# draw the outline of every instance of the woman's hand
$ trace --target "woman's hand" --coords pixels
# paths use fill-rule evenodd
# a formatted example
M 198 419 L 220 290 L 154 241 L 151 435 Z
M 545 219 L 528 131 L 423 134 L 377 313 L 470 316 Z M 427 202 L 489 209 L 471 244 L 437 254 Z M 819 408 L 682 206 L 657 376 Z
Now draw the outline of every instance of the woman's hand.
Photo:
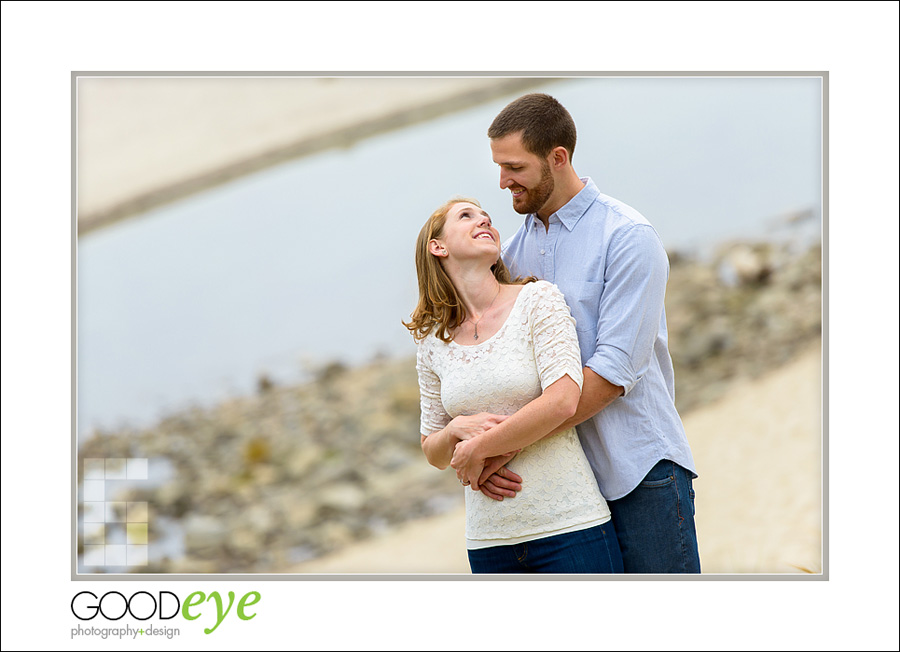
M 457 476 L 464 486 L 469 486 L 474 490 L 478 490 L 478 482 L 485 464 L 485 457 L 478 452 L 478 438 L 476 437 L 468 440 L 459 442 L 456 446 L 450 463 L 451 467 L 456 470 Z
M 465 441 L 483 434 L 493 427 L 507 419 L 507 415 L 498 415 L 484 412 L 473 415 L 461 415 L 456 417 L 451 420 L 447 427 L 449 433 L 459 441 Z
M 483 412 L 475 415 L 458 416 L 453 419 L 441 430 L 428 436 L 421 436 L 422 449 L 429 463 L 440 469 L 446 469 L 453 455 L 455 447 L 462 441 L 467 441 L 482 435 L 507 419 L 507 415 L 500 415 Z

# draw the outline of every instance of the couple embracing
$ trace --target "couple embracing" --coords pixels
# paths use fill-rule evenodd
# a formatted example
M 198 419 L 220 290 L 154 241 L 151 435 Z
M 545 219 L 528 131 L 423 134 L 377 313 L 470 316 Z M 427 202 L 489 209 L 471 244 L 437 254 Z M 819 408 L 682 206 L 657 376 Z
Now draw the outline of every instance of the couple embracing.
M 493 159 L 500 169 L 500 187 L 511 191 L 514 211 L 525 216 L 522 226 L 505 244 L 476 199 L 454 198 L 435 210 L 420 232 L 415 250 L 420 299 L 407 326 L 418 343 L 417 363 L 421 400 L 421 443 L 428 462 L 441 469 L 451 466 L 466 489 L 466 545 L 472 573 L 700 573 L 694 518 L 694 462 L 674 400 L 674 377 L 668 349 L 664 305 L 669 260 L 655 230 L 638 211 L 600 192 L 591 179 L 578 177 L 572 164 L 576 138 L 575 122 L 555 98 L 537 93 L 517 98 L 499 113 L 488 130 Z

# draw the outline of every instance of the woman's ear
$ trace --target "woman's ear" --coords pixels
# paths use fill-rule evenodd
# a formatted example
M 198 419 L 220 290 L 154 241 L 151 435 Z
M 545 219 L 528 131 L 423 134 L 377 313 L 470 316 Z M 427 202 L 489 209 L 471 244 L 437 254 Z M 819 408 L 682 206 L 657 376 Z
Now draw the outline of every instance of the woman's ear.
M 433 255 L 439 257 L 443 257 L 447 256 L 447 252 L 443 245 L 435 239 L 429 240 L 429 252 Z

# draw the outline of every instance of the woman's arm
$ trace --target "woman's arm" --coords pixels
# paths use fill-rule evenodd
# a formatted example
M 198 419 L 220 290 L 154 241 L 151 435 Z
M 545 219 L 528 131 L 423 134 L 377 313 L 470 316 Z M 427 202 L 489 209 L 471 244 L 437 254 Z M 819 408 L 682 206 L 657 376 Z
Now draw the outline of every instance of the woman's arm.
M 578 383 L 568 375 L 564 375 L 546 388 L 540 396 L 527 404 L 502 422 L 484 433 L 454 444 L 450 464 L 457 472 L 457 476 L 464 482 L 469 482 L 473 490 L 479 490 L 478 482 L 486 459 L 524 448 L 554 431 L 558 426 L 574 415 L 577 409 L 581 391 Z
M 562 294 L 556 286 L 545 281 L 538 281 L 532 288 L 529 308 L 529 326 L 535 361 L 542 388 L 542 394 L 527 404 L 498 427 L 470 442 L 462 442 L 456 445 L 451 463 L 461 480 L 471 483 L 473 489 L 478 489 L 485 459 L 524 447 L 552 433 L 576 413 L 582 389 L 583 372 L 574 320 Z
M 422 435 L 421 440 L 422 449 L 429 463 L 439 469 L 446 469 L 450 462 L 457 444 L 481 435 L 506 420 L 508 416 L 486 413 L 455 417 L 442 429 L 428 436 Z
M 416 365 L 419 383 L 421 420 L 420 429 L 422 448 L 428 462 L 439 469 L 446 469 L 450 462 L 455 444 L 479 435 L 505 420 L 507 416 L 487 413 L 483 413 L 452 418 L 445 412 L 441 396 L 441 381 L 431 364 L 426 342 L 420 342 L 417 352 L 417 361 Z

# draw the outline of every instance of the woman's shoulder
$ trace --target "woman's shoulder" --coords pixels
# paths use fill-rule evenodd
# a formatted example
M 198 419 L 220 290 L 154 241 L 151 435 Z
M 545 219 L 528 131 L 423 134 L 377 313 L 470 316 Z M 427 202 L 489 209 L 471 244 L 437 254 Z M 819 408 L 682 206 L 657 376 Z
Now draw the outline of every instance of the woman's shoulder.
M 538 280 L 527 284 L 522 292 L 529 291 L 528 295 L 533 305 L 538 305 L 545 302 L 555 302 L 560 300 L 564 300 L 563 294 L 556 285 L 551 282 L 544 280 Z
M 527 297 L 523 304 L 524 309 L 533 323 L 543 323 L 547 320 L 555 320 L 571 316 L 571 311 L 562 292 L 556 285 L 548 281 L 540 280 L 530 283 L 527 287 L 531 286 Z
M 420 339 L 416 339 L 416 366 L 421 371 L 427 369 L 434 371 L 436 365 L 439 361 L 440 357 L 435 355 L 435 350 L 434 345 L 437 340 L 433 330 Z
M 449 345 L 438 338 L 437 333 L 437 327 L 435 326 L 425 335 L 420 339 L 416 340 L 417 352 L 419 358 L 432 356 L 446 350 Z
M 416 339 L 416 345 L 419 351 L 431 349 L 435 343 L 439 341 L 436 335 L 436 327 L 432 327 L 431 330 L 420 338 Z
M 534 291 L 543 292 L 559 292 L 558 287 L 553 283 L 549 281 L 545 280 L 535 280 L 527 285 L 534 287 Z

